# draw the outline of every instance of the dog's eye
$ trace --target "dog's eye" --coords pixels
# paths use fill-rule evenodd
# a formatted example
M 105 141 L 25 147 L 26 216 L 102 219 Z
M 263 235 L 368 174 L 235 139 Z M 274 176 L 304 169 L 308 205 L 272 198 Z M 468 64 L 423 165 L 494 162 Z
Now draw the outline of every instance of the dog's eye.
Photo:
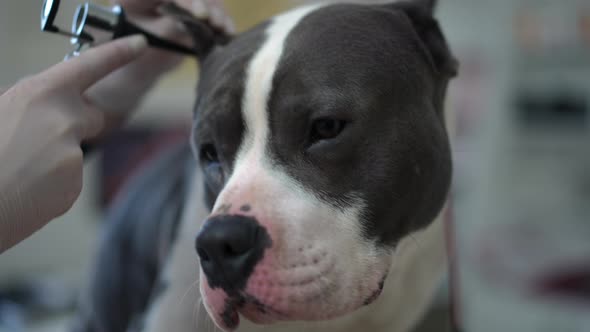
M 219 162 L 218 156 L 217 152 L 215 148 L 212 144 L 206 144 L 201 147 L 199 155 L 200 155 L 200 160 L 204 162 L 209 163 Z
M 337 137 L 341 133 L 345 126 L 346 122 L 342 120 L 333 119 L 327 118 L 316 119 L 312 124 L 311 133 L 311 139 L 312 143 L 323 140 L 331 139 Z

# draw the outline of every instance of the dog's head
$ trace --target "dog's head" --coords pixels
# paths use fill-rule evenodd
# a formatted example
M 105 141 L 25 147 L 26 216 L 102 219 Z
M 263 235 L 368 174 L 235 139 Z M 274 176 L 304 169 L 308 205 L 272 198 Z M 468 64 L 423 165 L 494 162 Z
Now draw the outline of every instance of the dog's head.
M 218 325 L 227 331 L 236 328 L 239 322 L 238 312 L 255 323 L 269 323 L 280 320 L 322 320 L 341 316 L 371 302 L 378 297 L 392 262 L 392 255 L 400 238 L 427 225 L 436 217 L 445 201 L 451 175 L 449 144 L 445 129 L 442 106 L 448 80 L 455 74 L 455 63 L 433 16 L 432 1 L 415 1 L 381 5 L 344 4 L 304 7 L 279 16 L 234 38 L 226 45 L 213 50 L 202 63 L 192 142 L 204 175 L 207 200 L 212 210 L 195 242 L 202 267 L 201 289 L 207 309 Z

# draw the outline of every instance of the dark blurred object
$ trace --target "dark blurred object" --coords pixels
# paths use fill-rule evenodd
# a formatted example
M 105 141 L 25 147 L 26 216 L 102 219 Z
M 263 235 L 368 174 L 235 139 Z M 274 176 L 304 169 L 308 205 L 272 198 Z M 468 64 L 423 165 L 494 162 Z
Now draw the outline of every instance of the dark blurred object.
M 4 296 L 0 294 L 0 331 L 2 332 L 6 331 L 6 332 L 10 331 L 13 332 L 24 331 L 26 318 L 25 309 L 23 306 L 13 302 L 8 299 L 2 297 Z
M 538 283 L 536 291 L 540 296 L 551 297 L 563 297 L 590 304 L 590 265 L 586 262 L 580 262 L 580 264 L 573 267 L 562 268 L 558 271 L 554 271 L 543 278 Z
M 557 90 L 549 93 L 524 93 L 517 96 L 515 104 L 517 120 L 520 125 L 527 126 L 544 126 L 553 128 L 576 129 L 585 130 L 589 114 L 588 100 L 581 93 L 567 92 L 569 91 L 560 92 Z
M 578 28 L 580 39 L 586 46 L 590 48 L 590 6 L 579 10 L 578 24 Z
M 159 287 L 156 283 L 160 271 L 162 271 L 175 237 L 177 228 L 188 191 L 195 164 L 188 141 L 184 139 L 160 146 L 151 158 L 144 160 L 143 165 L 126 182 L 108 210 L 104 231 L 91 274 L 92 278 L 85 292 L 71 331 L 135 331 L 135 325 L 140 323 L 155 289 Z
M 114 135 L 101 145 L 101 157 L 100 184 L 101 188 L 100 201 L 100 207 L 103 209 L 107 208 L 110 204 L 128 178 L 154 156 L 160 152 L 178 144 L 180 141 L 188 141 L 190 130 L 183 126 L 179 126 L 166 129 L 159 129 L 144 127 L 126 129 Z
M 449 311 L 447 309 L 449 308 L 440 307 L 436 307 L 427 312 L 426 314 L 422 321 L 421 321 L 413 332 L 458 332 L 450 327 Z
M 73 310 L 77 300 L 77 292 L 66 282 L 42 277 L 36 280 L 24 281 L 0 289 L 0 331 L 14 332 L 27 331 L 27 322 L 41 320 L 49 317 L 58 316 Z

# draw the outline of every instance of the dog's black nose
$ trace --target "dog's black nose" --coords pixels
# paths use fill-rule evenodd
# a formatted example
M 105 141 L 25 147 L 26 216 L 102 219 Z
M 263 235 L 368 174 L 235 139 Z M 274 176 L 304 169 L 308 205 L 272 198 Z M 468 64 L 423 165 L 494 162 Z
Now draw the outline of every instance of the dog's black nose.
M 271 246 L 270 238 L 266 230 L 253 218 L 235 215 L 218 215 L 207 220 L 196 240 L 196 249 L 201 261 L 201 266 L 207 278 L 210 287 L 215 288 L 220 287 L 227 291 L 239 291 L 243 289 L 256 264 L 262 259 L 265 249 Z

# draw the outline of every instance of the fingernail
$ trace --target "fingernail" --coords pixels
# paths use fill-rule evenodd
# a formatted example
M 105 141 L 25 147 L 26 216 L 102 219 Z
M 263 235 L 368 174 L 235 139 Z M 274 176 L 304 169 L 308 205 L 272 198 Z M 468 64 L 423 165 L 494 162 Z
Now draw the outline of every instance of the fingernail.
M 146 48 L 147 48 L 148 44 L 146 37 L 142 35 L 135 35 L 137 36 L 130 37 L 128 43 L 132 51 L 136 54 L 142 53 Z
M 236 30 L 235 24 L 233 20 L 229 17 L 226 17 L 225 23 L 225 27 L 227 31 L 226 32 L 230 34 L 234 34 Z
M 218 27 L 224 27 L 225 19 L 224 14 L 222 10 L 216 6 L 215 5 L 212 9 L 211 7 L 210 16 L 210 20 L 212 24 Z
M 192 8 L 193 14 L 197 17 L 201 18 L 205 17 L 207 13 L 207 9 L 203 1 L 204 0 L 194 0 L 193 3 Z

